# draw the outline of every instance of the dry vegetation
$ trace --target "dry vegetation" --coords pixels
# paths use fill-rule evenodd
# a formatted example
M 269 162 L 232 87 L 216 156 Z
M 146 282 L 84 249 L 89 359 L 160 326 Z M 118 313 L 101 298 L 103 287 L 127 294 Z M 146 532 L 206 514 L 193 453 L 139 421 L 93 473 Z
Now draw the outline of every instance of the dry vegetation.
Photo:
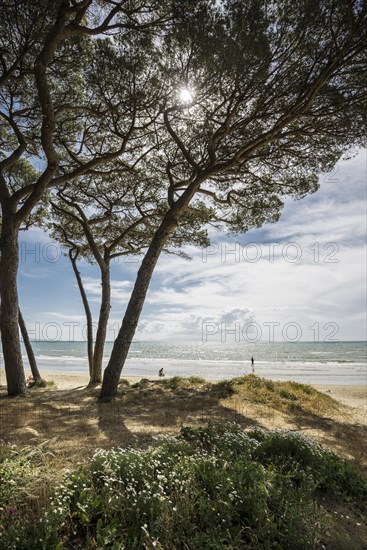
M 313 437 L 324 445 L 352 461 L 360 468 L 366 468 L 364 442 L 366 438 L 366 427 L 363 421 L 363 415 L 309 386 L 292 382 L 274 382 L 251 375 L 228 381 L 211 383 L 197 377 L 185 378 L 178 377 L 153 381 L 145 379 L 132 385 L 126 380 L 121 380 L 118 396 L 111 402 L 98 402 L 97 397 L 100 389 L 84 387 L 66 390 L 59 390 L 51 388 L 33 388 L 25 398 L 8 399 L 2 387 L 0 403 L 0 438 L 3 442 L 23 446 L 45 445 L 61 468 L 68 467 L 89 458 L 97 447 L 106 448 L 139 444 L 149 444 L 153 437 L 160 434 L 177 433 L 182 426 L 199 426 L 211 422 L 234 421 L 244 426 L 298 430 Z

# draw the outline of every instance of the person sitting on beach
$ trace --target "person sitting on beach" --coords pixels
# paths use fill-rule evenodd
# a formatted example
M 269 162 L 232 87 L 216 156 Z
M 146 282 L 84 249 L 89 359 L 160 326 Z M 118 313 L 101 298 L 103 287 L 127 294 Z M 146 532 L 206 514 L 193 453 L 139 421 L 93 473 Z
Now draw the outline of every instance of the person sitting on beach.
M 165 375 L 164 370 L 163 372 L 163 368 L 162 367 L 159 371 L 159 377 L 164 377 Z

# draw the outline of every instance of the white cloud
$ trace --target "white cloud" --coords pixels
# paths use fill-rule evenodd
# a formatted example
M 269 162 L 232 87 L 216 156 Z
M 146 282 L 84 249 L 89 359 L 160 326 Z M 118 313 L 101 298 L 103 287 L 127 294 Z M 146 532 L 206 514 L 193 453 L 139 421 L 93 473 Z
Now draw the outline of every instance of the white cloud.
M 366 220 L 365 207 L 366 156 L 364 151 L 357 158 L 341 162 L 335 174 L 321 176 L 321 191 L 301 201 L 288 203 L 280 222 L 228 241 L 222 234 L 210 250 L 203 251 L 191 246 L 187 250 L 193 259 L 189 262 L 172 256 L 160 257 L 144 312 L 144 319 L 154 318 L 165 323 L 165 334 L 176 338 L 180 332 L 186 336 L 189 332 L 196 340 L 200 335 L 200 327 L 206 318 L 221 323 L 221 314 L 228 324 L 245 323 L 235 312 L 250 312 L 266 333 L 268 322 L 278 323 L 282 327 L 289 323 L 298 323 L 302 330 L 303 339 L 312 339 L 314 323 L 318 323 L 322 332 L 326 323 L 336 323 L 339 339 L 365 339 L 365 322 L 363 312 L 365 301 L 366 260 L 365 229 Z M 258 243 L 259 253 L 258 261 L 252 261 L 256 254 L 256 248 L 246 248 L 246 243 Z M 180 311 L 175 313 L 169 309 L 178 307 Z
M 111 299 L 112 303 L 119 304 L 126 304 L 130 297 L 132 286 L 132 281 L 121 281 L 111 280 Z M 85 277 L 83 279 L 83 284 L 89 300 L 90 302 L 99 303 L 101 296 L 101 282 L 99 278 Z

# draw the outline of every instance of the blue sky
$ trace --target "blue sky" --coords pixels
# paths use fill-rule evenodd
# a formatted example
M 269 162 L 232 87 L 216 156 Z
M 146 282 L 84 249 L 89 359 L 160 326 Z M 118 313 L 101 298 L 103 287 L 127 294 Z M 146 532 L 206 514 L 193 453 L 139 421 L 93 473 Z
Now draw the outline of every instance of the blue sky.
M 287 201 L 280 221 L 235 237 L 213 233 L 211 247 L 204 250 L 190 246 L 186 250 L 192 259 L 187 261 L 172 255 L 162 255 L 156 269 L 142 315 L 137 340 L 186 340 L 219 339 L 292 341 L 364 340 L 366 336 L 366 191 L 367 159 L 366 151 L 361 151 L 355 158 L 340 161 L 332 173 L 320 175 L 320 191 L 300 201 Z M 82 340 L 85 323 L 81 301 L 69 261 L 44 233 L 34 229 L 22 234 L 20 244 L 19 292 L 22 310 L 32 338 L 43 339 Z M 123 315 L 139 264 L 139 258 L 129 258 L 112 265 L 112 306 L 108 339 L 113 339 Z M 82 262 L 80 266 L 95 318 L 98 314 L 100 286 L 97 268 Z

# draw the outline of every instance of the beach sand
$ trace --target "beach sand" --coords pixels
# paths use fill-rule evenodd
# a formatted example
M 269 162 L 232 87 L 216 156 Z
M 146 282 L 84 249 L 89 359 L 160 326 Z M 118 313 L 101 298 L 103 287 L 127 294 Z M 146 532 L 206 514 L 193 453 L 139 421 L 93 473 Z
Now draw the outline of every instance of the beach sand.
M 45 380 L 54 382 L 59 390 L 67 390 L 79 388 L 83 388 L 87 386 L 89 381 L 89 377 L 87 374 L 77 373 L 50 371 L 42 371 L 42 376 Z M 126 377 L 122 376 L 123 379 L 128 380 L 132 384 L 139 381 L 143 378 L 138 376 L 134 377 L 135 376 Z M 157 376 L 153 376 L 148 378 L 151 380 L 157 380 L 160 378 Z M 32 374 L 26 370 L 26 378 Z
M 365 419 L 367 424 L 367 387 L 362 385 L 325 385 L 317 385 L 313 386 L 317 390 L 327 394 L 344 405 L 362 410 L 366 415 Z

